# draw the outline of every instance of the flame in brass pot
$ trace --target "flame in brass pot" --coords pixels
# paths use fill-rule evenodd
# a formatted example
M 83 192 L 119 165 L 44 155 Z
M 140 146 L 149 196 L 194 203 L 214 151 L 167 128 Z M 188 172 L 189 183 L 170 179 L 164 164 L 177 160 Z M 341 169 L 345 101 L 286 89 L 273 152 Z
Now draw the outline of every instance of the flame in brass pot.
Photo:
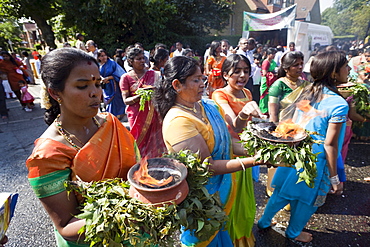
M 144 184 L 151 187 L 161 187 L 166 185 L 170 183 L 174 179 L 172 175 L 166 179 L 164 179 L 158 180 L 149 175 L 147 157 L 145 157 L 140 161 L 140 165 L 139 168 L 133 175 L 133 179 L 137 182 Z

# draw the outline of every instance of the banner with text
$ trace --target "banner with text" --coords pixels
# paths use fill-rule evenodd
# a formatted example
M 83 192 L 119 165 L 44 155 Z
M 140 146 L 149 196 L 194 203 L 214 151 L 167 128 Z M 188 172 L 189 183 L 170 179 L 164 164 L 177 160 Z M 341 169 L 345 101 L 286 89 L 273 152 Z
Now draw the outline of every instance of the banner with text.
M 295 19 L 296 13 L 296 8 L 297 4 L 290 7 L 274 13 L 268 14 L 257 14 L 248 12 L 244 12 L 243 25 L 243 32 L 254 31 L 278 30 L 280 29 L 293 27 Z

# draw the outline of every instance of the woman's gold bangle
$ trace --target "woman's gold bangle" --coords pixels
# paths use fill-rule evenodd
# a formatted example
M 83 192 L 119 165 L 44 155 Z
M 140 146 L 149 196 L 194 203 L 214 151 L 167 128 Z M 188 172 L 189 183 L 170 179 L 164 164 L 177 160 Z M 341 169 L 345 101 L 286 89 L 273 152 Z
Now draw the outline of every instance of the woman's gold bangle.
M 239 119 L 243 121 L 247 121 L 249 119 L 247 118 L 243 118 L 239 115 L 241 114 L 239 112 L 238 117 Z

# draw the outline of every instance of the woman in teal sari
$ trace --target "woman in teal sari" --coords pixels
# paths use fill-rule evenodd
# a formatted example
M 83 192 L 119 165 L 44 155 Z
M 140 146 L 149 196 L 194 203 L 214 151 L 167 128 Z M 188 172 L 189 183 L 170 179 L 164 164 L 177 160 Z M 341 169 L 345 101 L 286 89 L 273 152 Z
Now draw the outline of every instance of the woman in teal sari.
M 272 219 L 277 212 L 289 203 L 291 206 L 291 214 L 288 226 L 285 233 L 287 238 L 303 242 L 309 242 L 313 239 L 311 234 L 302 230 L 319 207 L 325 203 L 326 195 L 332 187 L 332 194 L 341 195 L 343 192 L 343 184 L 340 182 L 337 170 L 337 163 L 343 142 L 345 131 L 345 124 L 349 107 L 347 103 L 338 91 L 337 86 L 341 83 L 346 82 L 349 71 L 348 63 L 345 54 L 337 51 L 329 51 L 318 54 L 314 58 L 311 65 L 311 75 L 314 80 L 313 84 L 307 87 L 289 108 L 294 114 L 294 122 L 300 124 L 307 130 L 312 132 L 311 135 L 313 139 L 319 141 L 312 146 L 314 153 L 318 154 L 316 165 L 317 175 L 314 181 L 314 187 L 310 188 L 303 182 L 297 183 L 298 177 L 296 170 L 288 167 L 279 167 L 276 172 L 272 184 L 275 189 L 267 204 L 264 212 L 258 223 L 258 228 L 266 228 L 270 227 Z M 301 107 L 303 100 L 310 105 Z
M 270 86 L 273 84 L 276 79 L 275 69 L 277 66 L 276 62 L 274 60 L 275 55 L 277 51 L 273 48 L 269 48 L 266 53 L 267 57 L 263 62 L 261 67 L 262 73 L 261 81 L 260 94 L 260 99 L 259 106 L 263 114 L 268 114 L 268 95 Z
M 234 159 L 230 159 L 233 154 L 245 155 L 243 149 L 239 143 L 232 143 L 221 109 L 213 100 L 201 100 L 204 90 L 203 76 L 199 64 L 195 59 L 183 56 L 172 58 L 166 65 L 164 71 L 164 79 L 156 85 L 157 90 L 154 95 L 154 104 L 163 119 L 163 135 L 166 146 L 169 152 L 176 152 L 187 149 L 199 153 L 202 160 L 209 157 L 210 167 L 214 174 L 206 186 L 210 194 L 219 193 L 225 211 L 229 218 L 224 227 L 206 241 L 201 241 L 195 237 L 192 231 L 186 231 L 181 233 L 181 241 L 184 246 L 254 246 L 254 240 L 250 245 L 245 238 L 250 236 L 246 222 L 248 217 L 241 207 L 245 193 L 240 189 L 242 185 L 238 183 L 235 173 L 258 164 L 253 157 Z M 259 116 L 256 108 L 246 113 L 251 116 Z

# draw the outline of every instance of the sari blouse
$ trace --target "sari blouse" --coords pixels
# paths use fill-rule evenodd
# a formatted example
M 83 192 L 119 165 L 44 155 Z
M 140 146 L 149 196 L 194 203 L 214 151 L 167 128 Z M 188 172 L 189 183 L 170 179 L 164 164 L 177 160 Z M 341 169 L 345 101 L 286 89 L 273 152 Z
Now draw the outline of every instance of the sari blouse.
M 293 91 L 290 87 L 283 82 L 282 78 L 279 78 L 278 80 L 273 83 L 269 89 L 269 94 L 268 92 L 269 101 L 267 102 L 274 103 L 278 103 Z
M 126 92 L 128 93 L 127 97 L 131 97 L 136 95 L 136 90 L 140 88 L 144 88 L 146 85 L 150 86 L 154 86 L 155 81 L 159 79 L 160 75 L 155 72 L 154 70 L 148 70 L 145 74 L 141 79 L 137 81 L 133 78 L 127 73 L 122 76 L 120 80 L 120 87 L 122 92 Z M 136 103 L 127 106 L 126 112 L 131 129 L 132 128 L 134 124 L 139 113 L 139 109 L 140 105 L 138 101 Z M 149 104 L 147 101 L 146 104 L 145 108 L 147 109 Z
M 189 139 L 199 134 L 203 137 L 208 147 L 210 152 L 212 152 L 214 147 L 214 143 L 215 143 L 213 130 L 211 125 L 209 122 L 205 123 L 191 114 L 185 111 L 178 107 L 174 106 L 169 110 L 164 119 L 163 124 L 163 136 L 165 144 L 169 152 L 175 152 L 172 147 L 173 146 L 181 142 Z
M 243 87 L 244 98 L 237 98 L 233 95 L 229 94 L 224 88 L 220 89 L 217 89 L 212 95 L 212 99 L 217 103 L 220 105 L 223 104 L 228 104 L 231 108 L 236 116 L 239 114 L 239 113 L 248 102 L 252 101 L 252 96 L 251 92 L 247 89 Z M 234 132 L 232 128 L 228 124 L 228 129 L 232 137 L 237 138 L 239 138 L 238 133 Z M 248 119 L 251 120 L 251 118 Z

